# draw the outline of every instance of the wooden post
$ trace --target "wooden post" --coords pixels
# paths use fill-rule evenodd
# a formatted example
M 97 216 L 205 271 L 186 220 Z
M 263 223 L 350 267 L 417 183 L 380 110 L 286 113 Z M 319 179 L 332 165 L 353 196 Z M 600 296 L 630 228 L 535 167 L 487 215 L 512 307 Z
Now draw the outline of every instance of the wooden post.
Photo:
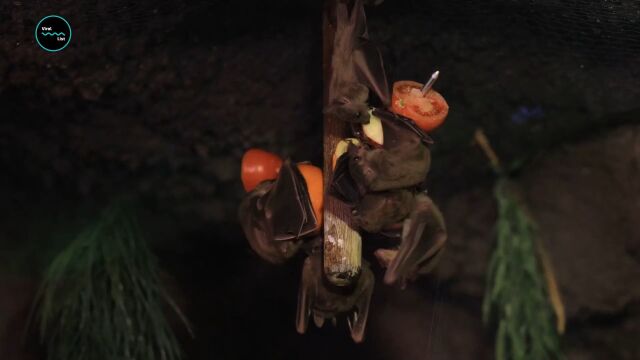
M 324 222 L 323 267 L 325 275 L 330 282 L 338 286 L 345 286 L 351 284 L 359 275 L 361 267 L 362 245 L 360 234 L 354 230 L 350 207 L 338 199 L 329 195 L 328 191 L 333 172 L 332 163 L 333 152 L 338 141 L 348 136 L 347 125 L 339 120 L 329 118 L 325 114 L 324 121 L 323 149 L 324 159 L 324 167 L 323 165 L 325 198 L 324 207 Z M 331 64 L 335 26 L 331 22 L 335 17 L 335 12 L 337 0 L 325 0 L 323 23 L 323 78 L 324 82 L 323 103 L 326 107 L 329 99 L 329 85 L 333 70 Z

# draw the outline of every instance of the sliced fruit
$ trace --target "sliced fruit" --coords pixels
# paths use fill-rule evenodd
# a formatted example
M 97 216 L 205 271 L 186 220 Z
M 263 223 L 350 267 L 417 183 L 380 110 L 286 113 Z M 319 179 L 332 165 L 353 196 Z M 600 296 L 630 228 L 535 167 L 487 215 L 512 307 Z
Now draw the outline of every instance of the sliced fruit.
M 434 90 L 429 90 L 424 96 L 421 91 L 423 84 L 412 81 L 399 81 L 394 83 L 391 103 L 392 111 L 396 113 L 411 119 L 421 128 L 426 131 L 430 131 L 435 129 L 443 123 L 448 113 L 449 107 L 445 99 L 439 93 Z
M 308 164 L 302 163 L 298 164 L 298 168 L 305 180 L 307 188 L 316 219 L 318 220 L 317 228 L 320 229 L 323 219 L 323 174 L 321 168 Z
M 380 146 L 382 146 L 384 142 L 384 135 L 383 130 L 382 123 L 379 117 L 373 115 L 373 111 L 371 108 L 369 111 L 370 118 L 368 123 L 362 125 L 363 132 L 366 137 L 374 143 Z
M 346 138 L 344 139 L 339 141 L 336 145 L 334 153 L 332 159 L 332 167 L 334 170 L 338 159 L 347 151 L 349 143 L 350 144 L 351 143 L 355 145 L 360 145 L 360 141 L 356 138 Z
M 266 180 L 272 180 L 276 178 L 283 162 L 281 158 L 275 154 L 259 149 L 254 148 L 246 151 L 242 158 L 241 173 L 241 178 L 245 191 L 250 192 L 260 183 Z

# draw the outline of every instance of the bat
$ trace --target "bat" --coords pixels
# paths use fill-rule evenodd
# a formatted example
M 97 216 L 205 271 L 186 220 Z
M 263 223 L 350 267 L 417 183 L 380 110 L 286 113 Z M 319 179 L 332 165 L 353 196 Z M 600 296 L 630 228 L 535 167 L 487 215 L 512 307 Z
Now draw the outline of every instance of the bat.
M 386 268 L 384 283 L 390 285 L 398 282 L 404 287 L 408 280 L 413 280 L 418 276 L 428 273 L 433 270 L 442 254 L 447 238 L 447 233 L 443 217 L 440 211 L 430 198 L 425 193 L 419 193 L 415 196 L 413 208 L 409 217 L 404 220 L 402 229 L 401 242 L 397 250 L 382 249 L 376 250 L 375 254 L 382 266 Z
M 382 109 L 374 109 L 373 114 L 381 119 L 384 141 L 382 146 L 371 146 L 367 138 L 357 126 L 353 126 L 354 134 L 362 140 L 360 145 L 349 144 L 347 152 L 338 158 L 330 187 L 332 193 L 346 202 L 351 204 L 355 203 L 367 192 L 375 192 L 422 186 L 429 171 L 431 159 L 429 145 L 433 143 L 432 139 L 420 129 L 411 120 Z
M 370 303 L 375 281 L 374 276 L 367 263 L 363 262 L 362 270 L 356 283 L 346 288 L 333 286 L 324 278 L 322 264 L 322 256 L 320 252 L 316 252 L 308 257 L 304 262 L 298 298 L 298 304 L 296 320 L 297 333 L 304 334 L 307 330 L 309 318 L 312 317 L 317 327 L 322 327 L 326 319 L 330 319 L 335 323 L 336 315 L 347 314 L 347 321 L 351 336 L 354 342 L 359 343 L 363 341 L 368 317 Z
M 304 179 L 297 167 L 292 165 L 288 158 L 283 164 L 276 179 L 262 182 L 244 198 L 239 207 L 239 218 L 244 232 L 252 249 L 261 257 L 267 261 L 276 264 L 282 263 L 296 254 L 301 245 L 300 238 L 310 234 L 316 231 L 319 219 L 315 216 Z
M 427 145 L 431 139 L 422 132 L 418 133 L 416 129 L 410 126 L 410 120 L 403 121 L 401 117 L 384 110 L 376 109 L 373 115 L 378 115 L 382 123 L 384 142 L 381 147 L 371 147 L 364 142 L 360 145 L 349 144 L 347 154 L 349 158 L 349 171 L 355 182 L 361 184 L 369 191 L 382 191 L 416 186 L 424 182 L 430 167 L 430 151 Z
M 379 50 L 369 41 L 364 10 L 362 0 L 356 0 L 350 14 L 346 3 L 338 2 L 336 9 L 334 46 L 331 63 L 332 73 L 329 89 L 329 103 L 325 110 L 328 115 L 346 122 L 359 123 L 367 123 L 369 118 L 367 101 L 369 97 L 369 90 L 373 91 L 382 105 L 387 106 L 390 102 L 389 88 L 381 56 Z
M 369 193 L 363 196 L 361 200 L 356 204 L 354 218 L 359 227 L 370 233 L 378 233 L 383 230 L 388 229 L 394 225 L 401 222 L 408 217 L 413 209 L 415 197 L 413 193 L 403 189 L 385 192 Z

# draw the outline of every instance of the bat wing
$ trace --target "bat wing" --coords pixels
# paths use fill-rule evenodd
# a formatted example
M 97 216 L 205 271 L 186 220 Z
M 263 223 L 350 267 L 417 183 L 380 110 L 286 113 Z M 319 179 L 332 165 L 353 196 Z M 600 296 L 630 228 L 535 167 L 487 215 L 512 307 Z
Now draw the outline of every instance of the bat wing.
M 290 160 L 287 159 L 283 164 L 271 191 L 267 195 L 267 199 L 265 203 L 265 214 L 268 221 L 270 221 L 273 231 L 273 237 L 275 241 L 292 240 L 315 231 L 318 219 L 316 219 L 310 199 L 304 178 L 296 166 L 292 165 Z
M 396 147 L 408 142 L 420 141 L 427 146 L 433 144 L 432 138 L 420 128 L 416 125 L 414 121 L 410 119 L 381 108 L 377 108 L 373 110 L 373 115 L 374 115 L 381 119 L 385 141 L 384 146 L 386 148 Z
M 390 102 L 389 88 L 380 52 L 368 39 L 368 34 L 364 9 L 362 1 L 358 0 L 354 4 L 350 16 L 346 3 L 338 3 L 336 10 L 336 30 L 334 40 L 334 46 L 332 58 L 332 66 L 333 70 L 330 87 L 330 104 L 346 92 L 345 87 L 350 87 L 354 83 L 362 83 L 370 89 L 375 92 L 382 104 L 387 106 Z
M 399 280 L 404 282 L 418 273 L 425 272 L 420 269 L 431 269 L 434 265 L 434 261 L 443 248 L 447 238 L 447 234 L 443 217 L 440 211 L 429 197 L 423 194 L 416 195 L 414 210 L 409 218 L 405 220 L 402 232 L 402 241 L 397 254 L 387 269 L 384 278 L 385 284 L 392 284 Z
M 375 281 L 373 273 L 368 266 L 362 266 L 362 272 L 358 281 L 358 293 L 353 312 L 353 321 L 348 318 L 348 322 L 352 338 L 356 343 L 360 343 L 364 340 L 364 336 L 369 312 L 371 298 L 374 288 Z
M 336 163 L 330 187 L 331 193 L 349 204 L 355 204 L 360 201 L 361 191 L 351 175 L 349 171 L 349 158 L 347 153 L 346 153 L 339 157 Z
M 303 334 L 306 332 L 308 326 L 308 322 L 311 312 L 313 299 L 315 299 L 315 282 L 317 278 L 316 270 L 313 265 L 313 254 L 305 260 L 303 267 L 298 296 L 298 303 L 296 319 L 296 329 L 298 333 Z
M 383 64 L 382 57 L 378 49 L 368 39 L 359 39 L 358 44 L 354 50 L 352 56 L 355 67 L 355 71 L 358 81 L 369 87 L 377 96 L 382 105 L 387 108 L 390 102 L 389 86 Z

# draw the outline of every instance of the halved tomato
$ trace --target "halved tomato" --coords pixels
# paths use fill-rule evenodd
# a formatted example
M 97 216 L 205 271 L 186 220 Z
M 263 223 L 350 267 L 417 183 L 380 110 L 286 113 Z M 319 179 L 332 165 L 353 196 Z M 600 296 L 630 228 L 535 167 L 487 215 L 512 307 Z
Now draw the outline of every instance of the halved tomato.
M 421 91 L 423 84 L 412 81 L 396 81 L 393 86 L 391 105 L 393 112 L 411 119 L 422 129 L 426 131 L 430 131 L 440 126 L 444 121 L 448 113 L 449 107 L 446 101 L 439 93 L 432 89 L 423 95 Z
M 242 158 L 241 173 L 241 178 L 245 191 L 250 192 L 260 183 L 266 180 L 272 180 L 276 178 L 282 165 L 283 161 L 278 155 L 259 149 L 254 148 L 246 151 Z

